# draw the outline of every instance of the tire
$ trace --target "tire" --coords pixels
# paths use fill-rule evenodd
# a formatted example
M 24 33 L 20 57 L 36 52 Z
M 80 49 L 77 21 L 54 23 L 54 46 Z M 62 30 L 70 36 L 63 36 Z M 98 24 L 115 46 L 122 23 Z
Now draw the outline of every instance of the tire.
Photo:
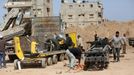
M 64 54 L 60 54 L 59 61 L 63 61 L 65 57 L 64 58 Z
M 18 70 L 18 65 L 17 64 L 19 60 L 17 59 L 15 60 L 14 61 L 14 69 L 17 70 Z
M 53 64 L 52 59 L 51 57 L 48 57 L 47 64 L 49 66 Z
M 104 68 L 107 69 L 108 69 L 108 65 L 109 67 L 108 63 L 105 63 L 105 64 Z
M 52 59 L 53 64 L 57 64 L 58 60 L 57 55 L 54 55 Z
M 88 65 L 89 66 L 88 62 L 85 61 L 84 64 L 85 65 L 83 69 L 85 71 L 89 70 L 88 69 Z
M 41 66 L 42 68 L 46 68 L 47 65 L 46 60 L 45 58 L 41 60 Z

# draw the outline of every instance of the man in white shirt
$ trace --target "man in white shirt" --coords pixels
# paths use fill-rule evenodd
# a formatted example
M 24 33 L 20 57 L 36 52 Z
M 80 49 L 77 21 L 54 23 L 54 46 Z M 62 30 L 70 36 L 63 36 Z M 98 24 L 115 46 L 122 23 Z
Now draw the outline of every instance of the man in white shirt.
M 116 62 L 120 61 L 120 52 L 122 45 L 122 39 L 119 35 L 119 31 L 116 31 L 116 35 L 112 38 L 111 42 L 113 47 L 113 51 L 114 61 L 118 61 Z
M 126 34 L 123 34 L 122 40 L 123 42 L 123 49 L 122 53 L 125 54 L 126 54 L 126 49 L 127 41 Z
M 78 35 L 77 38 L 78 38 L 77 41 L 78 45 L 77 43 L 78 47 L 82 47 L 83 49 L 83 41 L 80 35 Z
M 77 38 L 78 38 L 77 41 L 77 46 L 82 49 L 82 55 L 81 55 L 83 60 L 85 60 L 84 51 L 85 53 L 84 47 L 83 49 L 84 44 L 83 46 L 83 41 L 80 35 L 78 35 Z

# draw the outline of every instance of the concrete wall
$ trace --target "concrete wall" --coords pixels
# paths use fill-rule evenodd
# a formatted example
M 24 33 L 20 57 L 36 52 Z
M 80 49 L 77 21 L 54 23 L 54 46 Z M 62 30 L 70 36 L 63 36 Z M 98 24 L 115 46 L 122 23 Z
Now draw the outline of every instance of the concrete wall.
M 33 4 L 33 9 L 32 7 L 33 13 L 33 14 L 37 16 L 37 17 L 41 17 L 52 16 L 53 10 L 52 6 L 53 8 L 52 0 L 32 0 Z

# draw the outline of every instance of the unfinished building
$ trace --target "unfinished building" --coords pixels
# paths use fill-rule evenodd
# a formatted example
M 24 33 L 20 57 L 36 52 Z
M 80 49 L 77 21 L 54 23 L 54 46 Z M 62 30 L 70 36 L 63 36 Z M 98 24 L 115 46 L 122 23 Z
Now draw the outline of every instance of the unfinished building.
M 53 16 L 53 0 L 7 0 L 6 4 L 5 2 L 5 7 L 7 10 L 7 14 L 5 16 L 5 21 L 2 29 L 4 30 L 15 27 L 17 25 L 21 25 L 19 24 L 25 23 L 27 24 L 25 28 L 27 32 L 25 33 L 29 33 L 31 35 L 36 37 L 40 39 L 40 36 L 43 40 L 46 34 L 49 36 L 50 33 L 52 36 L 52 32 L 56 32 L 55 33 L 60 31 L 60 26 L 59 28 L 60 22 L 59 16 Z M 13 17 L 14 19 L 16 21 L 13 21 Z M 13 25 L 15 26 L 12 26 Z
M 25 12 L 25 17 L 32 17 L 36 15 L 36 17 L 41 17 L 52 16 L 53 10 L 53 6 L 52 1 L 54 0 L 8 0 L 6 4 L 5 3 L 5 7 L 8 9 L 8 13 L 12 8 L 21 8 L 25 11 L 24 14 Z
M 62 3 L 61 5 L 61 9 L 60 13 L 63 24 L 67 27 L 72 26 L 83 26 L 94 25 L 98 25 L 102 23 L 103 17 L 103 6 L 101 1 L 95 0 L 62 0 L 61 3 Z

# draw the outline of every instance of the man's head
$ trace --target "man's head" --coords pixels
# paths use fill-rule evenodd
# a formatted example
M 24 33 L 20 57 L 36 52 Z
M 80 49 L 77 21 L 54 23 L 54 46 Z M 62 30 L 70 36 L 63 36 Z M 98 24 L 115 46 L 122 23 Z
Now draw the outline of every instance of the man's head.
M 126 37 L 126 34 L 123 34 L 124 37 Z
M 57 33 L 54 33 L 54 35 L 57 35 Z
M 69 37 L 69 34 L 64 35 L 67 37 Z
M 84 46 L 79 46 L 78 48 L 83 52 L 86 50 L 82 47 Z
M 94 37 L 98 37 L 97 33 L 96 35 L 95 33 Z
M 43 36 L 46 38 L 49 36 L 46 34 Z
M 82 36 L 78 35 L 77 38 L 80 38 Z
M 119 31 L 116 31 L 116 35 L 114 36 L 119 37 Z

